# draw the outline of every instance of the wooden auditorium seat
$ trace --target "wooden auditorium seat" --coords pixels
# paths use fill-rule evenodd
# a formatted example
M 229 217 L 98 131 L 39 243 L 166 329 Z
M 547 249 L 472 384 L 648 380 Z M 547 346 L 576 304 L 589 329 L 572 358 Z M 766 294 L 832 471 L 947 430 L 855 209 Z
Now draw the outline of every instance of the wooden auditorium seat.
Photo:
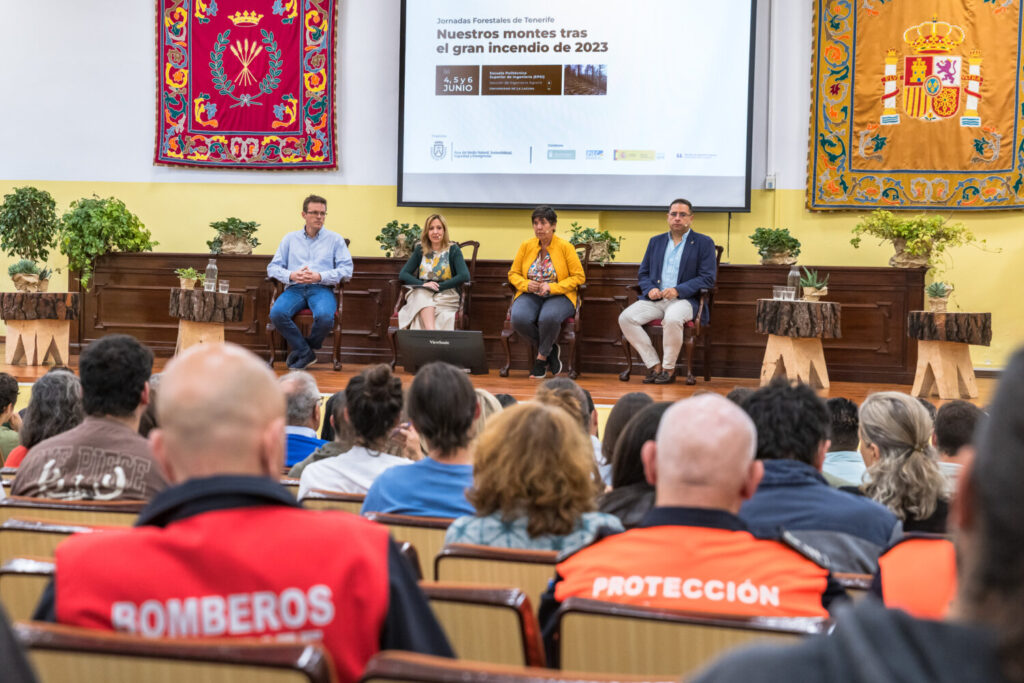
M 0 563 L 19 557 L 29 557 L 49 560 L 54 558 L 56 547 L 73 533 L 86 533 L 101 532 L 105 527 L 92 525 L 70 524 L 56 521 L 32 520 L 14 518 L 5 520 L 0 525 Z
M 756 643 L 791 644 L 808 635 L 826 632 L 830 622 L 826 619 L 800 617 L 786 618 L 734 617 L 648 608 L 577 598 L 568 598 L 556 613 L 559 666 L 564 669 L 597 671 L 607 673 L 686 676 L 701 669 L 726 652 L 738 646 Z
M 0 565 L 0 601 L 11 621 L 22 621 L 31 619 L 41 596 L 54 574 L 54 562 L 21 557 L 17 557 Z
M 489 663 L 529 666 L 544 666 L 544 658 L 540 629 L 529 599 L 517 588 L 444 583 L 420 583 L 421 587 L 458 658 Z
M 113 526 L 131 526 L 146 503 L 142 501 L 70 501 L 28 497 L 8 497 L 0 500 L 0 522 L 10 518 L 45 520 L 70 524 L 79 524 Z
M 312 489 L 309 495 L 302 501 L 303 507 L 315 510 L 340 510 L 359 515 L 365 498 L 365 494 L 346 493 L 316 489 Z
M 386 525 L 393 539 L 400 544 L 404 542 L 411 543 L 416 549 L 419 557 L 428 563 L 430 558 L 436 557 L 444 545 L 445 532 L 452 522 L 453 518 L 424 517 L 375 512 L 369 512 L 364 515 L 367 519 Z
M 299 484 L 299 479 L 284 476 L 279 480 L 280 484 L 288 490 L 294 497 L 298 498 Z
M 327 683 L 335 680 L 329 658 L 320 645 L 309 644 L 232 640 L 187 640 L 155 639 L 53 624 L 30 622 L 14 624 L 15 636 L 27 650 L 30 661 L 41 682 L 82 683 L 143 681 L 150 683 Z
M 539 606 L 541 596 L 547 589 L 549 583 L 554 576 L 557 551 L 510 549 L 468 544 L 450 544 L 443 547 L 434 562 L 434 576 L 437 581 L 492 585 L 514 586 L 521 589 L 534 606 Z
M 847 592 L 853 602 L 858 602 L 870 594 L 870 590 L 872 583 L 874 577 L 870 574 L 840 573 L 833 573 L 833 577 Z
M 0 479 L 6 482 L 8 481 L 12 481 L 18 472 L 18 468 L 12 467 L 4 467 L 0 469 Z

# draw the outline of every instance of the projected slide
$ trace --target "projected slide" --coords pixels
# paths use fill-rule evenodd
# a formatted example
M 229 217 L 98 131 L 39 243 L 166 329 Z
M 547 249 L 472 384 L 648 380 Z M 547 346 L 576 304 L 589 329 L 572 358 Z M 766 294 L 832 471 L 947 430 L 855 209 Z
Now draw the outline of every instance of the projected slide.
M 529 206 L 544 203 L 565 207 L 660 209 L 675 196 L 686 196 L 701 208 L 742 210 L 749 207 L 749 130 L 753 0 L 638 0 L 632 3 L 607 0 L 404 0 L 399 181 L 399 204 Z

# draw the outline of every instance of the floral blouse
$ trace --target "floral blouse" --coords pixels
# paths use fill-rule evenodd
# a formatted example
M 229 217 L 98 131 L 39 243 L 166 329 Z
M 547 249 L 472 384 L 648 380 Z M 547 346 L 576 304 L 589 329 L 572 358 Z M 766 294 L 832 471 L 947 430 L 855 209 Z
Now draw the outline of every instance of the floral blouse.
M 424 254 L 419 268 L 419 279 L 426 281 L 432 281 L 439 282 L 451 279 L 453 277 L 449 261 L 449 250 L 443 250 L 430 254 Z
M 538 254 L 537 258 L 529 268 L 527 275 L 528 279 L 539 282 L 558 282 L 557 274 L 551 260 L 550 253 L 545 250 L 542 254 Z

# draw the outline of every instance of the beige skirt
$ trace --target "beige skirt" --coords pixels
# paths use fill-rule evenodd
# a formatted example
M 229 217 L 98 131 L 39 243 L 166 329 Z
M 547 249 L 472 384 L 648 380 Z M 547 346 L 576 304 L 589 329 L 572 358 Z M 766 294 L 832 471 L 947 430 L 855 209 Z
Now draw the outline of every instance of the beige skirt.
M 416 330 L 423 329 L 420 321 L 419 314 L 422 309 L 429 307 L 435 307 L 435 328 L 442 330 L 454 330 L 455 317 L 459 303 L 459 294 L 456 288 L 435 292 L 423 287 L 415 287 L 408 291 L 405 304 L 399 311 L 398 315 L 399 329 L 411 329 Z

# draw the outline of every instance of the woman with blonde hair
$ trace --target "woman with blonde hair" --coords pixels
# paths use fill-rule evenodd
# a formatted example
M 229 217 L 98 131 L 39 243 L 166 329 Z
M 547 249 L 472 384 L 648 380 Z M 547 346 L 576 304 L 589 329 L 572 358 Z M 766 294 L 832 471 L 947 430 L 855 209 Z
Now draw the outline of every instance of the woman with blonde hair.
M 400 273 L 400 281 L 411 288 L 406 297 L 406 303 L 398 312 L 399 329 L 442 329 L 453 330 L 460 299 L 460 286 L 469 280 L 469 272 L 459 245 L 450 241 L 446 219 L 438 214 L 432 214 L 426 219 L 419 243 L 415 245 L 413 252 Z
M 932 423 L 927 411 L 915 398 L 901 392 L 879 392 L 868 396 L 859 409 L 860 450 L 866 466 L 865 482 L 858 491 L 886 506 L 902 520 L 904 531 L 945 533 L 948 505 L 945 481 L 930 444 Z
M 474 486 L 466 496 L 476 509 L 476 515 L 457 518 L 448 529 L 445 543 L 469 543 L 511 548 L 566 551 L 578 548 L 591 542 L 601 527 L 618 531 L 623 529 L 617 517 L 596 511 L 596 497 L 601 487 L 596 477 L 591 445 L 579 425 L 560 407 L 535 403 L 523 403 L 509 408 L 490 421 L 477 443 L 474 464 Z

